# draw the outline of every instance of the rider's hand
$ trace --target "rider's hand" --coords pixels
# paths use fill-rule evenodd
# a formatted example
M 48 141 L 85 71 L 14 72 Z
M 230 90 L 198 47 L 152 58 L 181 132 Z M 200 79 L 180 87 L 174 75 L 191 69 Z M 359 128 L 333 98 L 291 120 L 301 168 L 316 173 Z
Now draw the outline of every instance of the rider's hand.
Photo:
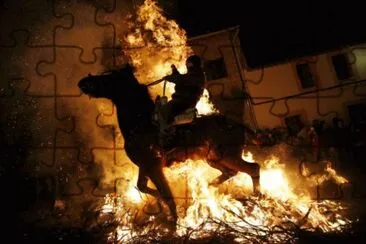
M 168 75 L 164 77 L 164 80 L 170 81 L 174 78 L 173 77 L 172 75 Z
M 176 81 L 177 77 L 177 75 L 173 74 L 167 76 L 165 76 L 164 79 L 170 82 L 174 82 L 173 83 Z
M 175 65 L 173 63 L 171 66 L 172 71 L 172 75 L 178 75 L 179 73 L 179 72 Z

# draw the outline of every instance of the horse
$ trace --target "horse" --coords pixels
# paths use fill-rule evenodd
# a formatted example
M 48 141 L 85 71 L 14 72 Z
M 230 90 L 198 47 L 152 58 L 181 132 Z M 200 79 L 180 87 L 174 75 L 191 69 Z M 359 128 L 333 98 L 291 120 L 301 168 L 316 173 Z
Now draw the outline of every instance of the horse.
M 204 159 L 212 166 L 223 173 L 210 184 L 219 184 L 241 171 L 251 176 L 253 184 L 253 193 L 259 193 L 260 168 L 259 164 L 243 161 L 242 156 L 242 149 L 246 141 L 245 134 L 255 135 L 254 131 L 242 124 L 229 119 L 222 115 L 217 114 L 198 117 L 189 125 L 176 126 L 175 147 L 172 152 L 167 152 L 159 146 L 158 139 L 159 130 L 153 119 L 154 115 L 155 105 L 147 86 L 139 83 L 134 74 L 134 68 L 129 64 L 124 67 L 96 75 L 89 75 L 81 79 L 77 84 L 83 93 L 94 98 L 106 98 L 112 101 L 117 111 L 118 125 L 125 142 L 125 151 L 130 160 L 139 168 L 137 188 L 142 192 L 163 200 L 167 205 L 171 214 L 168 221 L 176 224 L 178 218 L 175 204 L 172 193 L 167 180 L 163 172 L 163 167 L 169 167 L 173 161 L 183 161 L 188 158 L 195 159 Z M 148 187 L 148 178 L 152 181 L 157 190 Z

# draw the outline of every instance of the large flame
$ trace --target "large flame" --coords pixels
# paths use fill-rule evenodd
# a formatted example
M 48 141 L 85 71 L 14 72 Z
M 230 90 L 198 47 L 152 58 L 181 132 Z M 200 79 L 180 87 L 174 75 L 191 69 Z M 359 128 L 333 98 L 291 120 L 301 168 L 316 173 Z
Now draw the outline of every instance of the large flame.
M 136 76 L 139 81 L 146 84 L 159 79 L 172 73 L 171 66 L 173 63 L 182 74 L 187 72 L 185 64 L 187 57 L 193 53 L 192 48 L 187 45 L 187 37 L 186 33 L 174 20 L 170 20 L 165 17 L 162 10 L 154 0 L 146 0 L 137 10 L 136 14 L 129 17 L 128 22 L 129 27 L 123 38 L 124 54 L 136 68 Z M 204 93 L 196 107 L 199 114 L 209 114 L 217 111 L 209 100 L 208 92 L 206 89 Z M 163 95 L 164 82 L 150 88 L 152 96 Z M 174 84 L 167 82 L 165 94 L 169 99 L 174 91 Z
M 186 73 L 185 61 L 188 55 L 192 54 L 192 49 L 186 45 L 187 41 L 186 32 L 179 27 L 177 23 L 164 17 L 162 9 L 158 6 L 156 2 L 152 0 L 146 0 L 137 10 L 136 15 L 132 15 L 129 19 L 129 28 L 123 39 L 125 47 L 123 51 L 129 58 L 132 63 L 136 68 L 136 76 L 140 82 L 148 83 L 161 78 L 171 73 L 171 65 L 174 64 L 180 72 Z M 161 94 L 162 85 L 153 88 L 154 94 Z M 173 91 L 171 85 L 167 91 L 167 95 Z
M 285 165 L 280 163 L 275 156 L 261 163 L 261 196 L 251 195 L 252 183 L 248 174 L 240 173 L 220 186 L 213 186 L 208 183 L 221 174 L 219 171 L 210 167 L 204 160 L 189 160 L 175 164 L 164 172 L 171 183 L 174 192 L 188 192 L 188 202 L 178 201 L 178 209 L 185 209 L 179 213 L 178 226 L 175 236 L 185 236 L 189 235 L 191 239 L 200 239 L 213 234 L 222 232 L 236 236 L 238 242 L 246 240 L 250 242 L 266 238 L 272 243 L 278 242 L 282 243 L 292 238 L 291 231 L 295 231 L 294 226 L 310 230 L 320 230 L 324 232 L 339 231 L 351 222 L 341 215 L 346 208 L 337 202 L 328 200 L 320 201 L 311 200 L 310 194 L 302 191 L 302 194 L 296 193 L 286 173 Z M 135 237 L 146 235 L 154 227 L 154 233 L 164 233 L 165 229 L 156 225 L 158 221 L 157 216 L 146 216 L 143 229 L 135 226 L 137 220 L 133 218 L 147 204 L 151 203 L 151 198 L 141 193 L 137 194 L 138 198 L 126 196 L 129 192 L 119 196 L 114 196 L 115 202 L 111 204 L 113 197 L 107 196 L 103 211 L 112 213 L 120 220 L 120 224 L 116 231 L 116 237 L 120 242 L 125 242 Z M 344 178 L 336 174 L 334 168 L 330 173 L 329 168 L 322 174 L 338 183 L 347 182 Z M 249 161 L 254 161 L 251 153 L 242 156 Z M 133 209 L 134 215 L 126 214 L 127 209 Z

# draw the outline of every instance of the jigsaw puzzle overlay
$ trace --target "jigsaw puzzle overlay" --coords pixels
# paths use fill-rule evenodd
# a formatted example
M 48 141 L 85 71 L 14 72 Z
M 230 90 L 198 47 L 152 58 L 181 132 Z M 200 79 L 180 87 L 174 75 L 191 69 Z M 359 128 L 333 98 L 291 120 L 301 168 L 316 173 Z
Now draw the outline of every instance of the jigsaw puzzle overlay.
M 133 7 L 132 2 L 115 0 L 103 1 L 45 1 L 33 0 L 25 2 L 5 1 L 2 14 L 0 46 L 1 67 L 0 88 L 2 161 L 1 169 L 5 176 L 3 185 L 28 185 L 30 190 L 28 200 L 33 199 L 36 205 L 42 203 L 41 195 L 56 200 L 67 200 L 71 202 L 62 217 L 47 216 L 47 221 L 66 223 L 85 222 L 87 218 L 82 212 L 102 200 L 105 194 L 123 189 L 129 184 L 135 184 L 136 178 L 131 177 L 130 172 L 137 172 L 137 168 L 128 160 L 123 147 L 123 138 L 119 131 L 116 119 L 116 111 L 110 100 L 90 99 L 81 93 L 76 83 L 89 73 L 95 74 L 116 66 L 120 63 L 123 48 L 118 38 L 125 29 L 124 17 Z M 365 98 L 366 58 L 366 47 L 361 45 L 340 50 L 333 54 L 347 52 L 348 64 L 354 71 L 353 76 L 346 82 L 338 83 L 328 55 L 324 54 L 270 67 L 249 69 L 245 66 L 234 28 L 216 35 L 189 40 L 189 44 L 196 53 L 206 60 L 222 60 L 226 68 L 224 74 L 215 74 L 207 82 L 207 88 L 215 105 L 220 112 L 233 119 L 244 122 L 257 129 L 284 127 L 286 118 L 299 114 L 304 123 L 310 124 L 312 119 L 326 120 L 329 125 L 334 116 L 347 117 L 347 106 L 356 104 Z M 364 198 L 366 193 L 355 175 L 351 183 L 343 188 L 334 185 L 324 186 L 333 189 L 314 188 L 314 197 L 319 199 Z M 302 89 L 299 85 L 295 67 L 297 63 L 310 63 L 315 69 L 319 89 Z M 329 153 L 330 144 L 324 144 L 324 152 Z M 180 199 L 185 197 L 183 192 L 176 197 Z M 220 69 L 219 65 L 213 65 L 214 69 Z M 263 155 L 266 149 L 259 149 Z M 23 199 L 20 195 L 14 199 Z

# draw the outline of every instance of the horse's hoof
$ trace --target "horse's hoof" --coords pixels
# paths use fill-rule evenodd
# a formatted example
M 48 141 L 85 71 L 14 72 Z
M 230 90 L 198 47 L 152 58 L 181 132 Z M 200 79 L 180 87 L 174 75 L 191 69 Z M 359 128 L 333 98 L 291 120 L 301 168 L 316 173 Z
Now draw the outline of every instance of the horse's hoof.
M 177 228 L 177 219 L 172 217 L 168 217 L 164 224 L 166 228 L 167 234 L 171 234 L 172 235 L 176 232 Z

